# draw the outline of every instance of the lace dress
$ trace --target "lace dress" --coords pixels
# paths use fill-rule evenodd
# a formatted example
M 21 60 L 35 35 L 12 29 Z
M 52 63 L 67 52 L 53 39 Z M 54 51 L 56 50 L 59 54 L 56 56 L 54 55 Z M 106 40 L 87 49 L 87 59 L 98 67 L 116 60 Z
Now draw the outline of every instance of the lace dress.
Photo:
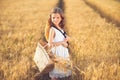
M 64 58 L 65 59 L 70 60 L 69 57 L 69 55 L 68 48 L 65 47 L 61 45 L 60 46 L 54 47 L 52 49 L 52 53 L 58 57 Z M 67 77 L 71 75 L 71 70 L 68 69 L 65 73 L 64 71 L 60 69 L 55 66 L 55 67 L 50 73 L 49 71 L 49 75 L 52 79 L 52 77 L 55 78 L 60 78 Z M 53 42 L 57 42 L 62 41 L 64 40 L 64 36 L 63 35 L 60 31 L 53 27 L 50 28 L 53 29 L 55 32 L 55 36 L 53 40 Z

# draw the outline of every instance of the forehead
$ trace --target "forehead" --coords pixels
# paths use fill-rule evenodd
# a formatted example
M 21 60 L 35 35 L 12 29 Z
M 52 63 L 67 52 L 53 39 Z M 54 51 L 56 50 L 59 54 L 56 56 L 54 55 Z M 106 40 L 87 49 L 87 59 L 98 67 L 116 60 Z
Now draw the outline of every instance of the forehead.
M 51 17 L 60 17 L 60 14 L 58 13 L 53 13 L 52 12 Z

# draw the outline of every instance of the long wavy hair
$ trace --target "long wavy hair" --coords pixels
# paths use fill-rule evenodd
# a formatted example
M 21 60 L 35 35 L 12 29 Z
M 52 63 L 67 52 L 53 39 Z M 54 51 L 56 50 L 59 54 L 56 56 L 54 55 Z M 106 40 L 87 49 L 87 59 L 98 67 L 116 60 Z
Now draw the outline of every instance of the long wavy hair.
M 49 18 L 46 24 L 45 31 L 45 37 L 48 42 L 50 28 L 53 26 L 55 26 L 53 22 L 52 24 L 51 15 L 54 13 L 59 13 L 62 20 L 61 21 L 59 24 L 59 25 L 63 30 L 64 26 L 64 17 L 62 9 L 58 7 L 55 7 L 55 8 L 51 10 L 51 12 L 49 16 Z

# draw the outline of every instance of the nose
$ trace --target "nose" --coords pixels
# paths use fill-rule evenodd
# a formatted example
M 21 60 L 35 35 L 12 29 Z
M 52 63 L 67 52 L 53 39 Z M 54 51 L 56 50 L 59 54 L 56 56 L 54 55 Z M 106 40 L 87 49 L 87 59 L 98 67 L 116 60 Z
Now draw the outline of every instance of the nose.
M 55 22 L 57 19 L 58 18 L 54 18 Z

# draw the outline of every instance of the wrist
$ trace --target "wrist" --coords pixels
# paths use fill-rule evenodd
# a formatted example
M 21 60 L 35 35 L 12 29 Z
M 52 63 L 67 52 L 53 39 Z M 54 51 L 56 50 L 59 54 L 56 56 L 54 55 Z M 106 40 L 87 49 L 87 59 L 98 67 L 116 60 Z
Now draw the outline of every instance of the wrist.
M 62 40 L 61 45 L 64 45 L 64 41 L 63 42 Z

